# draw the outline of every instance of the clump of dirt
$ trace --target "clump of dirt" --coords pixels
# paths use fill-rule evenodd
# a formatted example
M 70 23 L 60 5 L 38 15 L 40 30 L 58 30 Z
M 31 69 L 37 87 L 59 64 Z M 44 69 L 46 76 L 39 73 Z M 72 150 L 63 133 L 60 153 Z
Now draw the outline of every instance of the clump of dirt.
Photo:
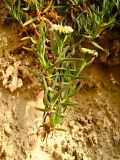
M 4 73 L 4 70 L 3 73 L 3 86 L 5 86 L 5 88 L 9 88 L 11 92 L 12 92 L 18 88 L 22 87 L 23 86 L 23 82 L 21 78 L 18 77 L 19 63 L 14 63 L 13 66 L 9 66 Z
M 0 82 L 2 82 L 1 84 L 6 88 L 10 89 L 11 92 L 13 92 L 16 90 L 20 88 L 26 83 L 28 84 L 28 89 L 33 88 L 35 88 L 39 90 L 40 86 L 40 85 L 37 78 L 33 78 L 32 73 L 31 74 L 28 70 L 29 67 L 31 70 L 31 65 L 33 70 L 39 69 L 38 61 L 35 55 L 29 55 L 28 57 L 28 53 L 24 50 L 21 48 L 26 44 L 20 41 L 20 37 L 18 37 L 18 34 L 16 30 L 14 32 L 14 28 L 11 28 L 11 30 L 7 30 L 6 28 L 2 27 L 0 29 L 1 33 L 0 34 Z M 12 39 L 11 37 L 12 35 Z M 19 44 L 20 42 L 20 46 Z M 17 49 L 17 53 L 16 51 Z
M 107 31 L 107 32 L 102 34 L 100 40 L 100 44 L 104 49 L 104 53 L 103 51 L 100 57 L 101 61 L 106 64 L 109 65 L 116 65 L 120 64 L 120 32 L 116 30 L 112 30 L 114 31 Z

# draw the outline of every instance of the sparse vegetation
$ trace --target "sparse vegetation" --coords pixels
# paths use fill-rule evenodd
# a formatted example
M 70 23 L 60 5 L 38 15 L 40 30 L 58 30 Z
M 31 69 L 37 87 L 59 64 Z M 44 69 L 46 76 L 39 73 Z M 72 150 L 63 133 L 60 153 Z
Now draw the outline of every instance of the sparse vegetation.
M 43 100 L 45 108 L 36 108 L 43 112 L 43 127 L 49 126 L 48 134 L 52 130 L 64 130 L 61 128 L 59 128 L 59 124 L 64 117 L 64 113 L 67 107 L 77 106 L 77 103 L 72 101 L 72 98 L 77 92 L 80 88 L 80 82 L 89 77 L 85 77 L 81 75 L 81 71 L 95 59 L 99 54 L 99 50 L 105 51 L 103 47 L 99 45 L 98 41 L 102 33 L 115 27 L 120 25 L 120 21 L 119 17 L 120 13 L 120 0 L 103 0 L 102 2 L 98 0 L 92 3 L 87 0 L 70 0 L 66 1 L 58 0 L 45 1 L 41 0 L 14 0 L 14 2 L 10 0 L 5 0 L 4 3 L 5 7 L 11 16 L 18 21 L 23 29 L 26 28 L 26 31 L 23 35 L 22 40 L 31 40 L 31 47 L 24 46 L 24 50 L 30 51 L 38 56 L 39 62 L 41 69 L 39 73 L 29 68 L 27 69 L 31 72 L 38 78 L 44 91 L 44 98 Z M 84 47 L 86 43 L 89 47 L 91 45 L 94 49 Z

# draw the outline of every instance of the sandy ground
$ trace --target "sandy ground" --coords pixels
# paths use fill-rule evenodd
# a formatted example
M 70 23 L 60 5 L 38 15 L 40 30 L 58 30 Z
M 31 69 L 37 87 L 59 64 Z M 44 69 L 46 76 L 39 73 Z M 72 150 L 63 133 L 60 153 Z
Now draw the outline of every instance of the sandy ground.
M 66 130 L 66 132 L 56 132 L 52 133 L 48 136 L 47 140 L 43 141 L 42 136 L 44 133 L 41 126 L 42 122 L 42 113 L 36 110 L 35 107 L 39 107 L 43 106 L 42 100 L 43 92 L 38 89 L 40 87 L 37 81 L 33 78 L 31 78 L 29 73 L 25 71 L 25 66 L 32 64 L 32 56 L 25 55 L 24 53 L 13 56 L 14 55 L 9 55 L 13 45 L 20 42 L 15 35 L 11 38 L 12 32 L 6 28 L 1 28 L 0 31 L 0 159 L 3 160 L 120 160 L 120 65 L 110 66 L 102 64 L 93 64 L 87 67 L 83 74 L 91 76 L 89 80 L 81 82 L 81 89 L 75 99 L 79 104 L 79 108 L 67 108 L 66 117 L 60 126 Z M 22 76 L 19 75 L 22 71 Z
M 20 90 L 13 93 L 6 89 L 1 86 L 0 89 L 0 155 L 1 159 L 12 160 L 31 160 L 51 160 L 53 156 L 55 158 L 53 159 L 62 160 L 120 160 L 120 95 L 120 66 L 107 68 L 109 67 L 101 65 L 97 65 L 96 64 L 89 66 L 86 70 L 86 74 L 88 74 L 95 78 L 95 80 L 93 79 L 83 83 L 80 93 L 76 96 L 76 100 L 80 103 L 80 108 L 71 108 L 67 110 L 66 117 L 65 121 L 61 125 L 67 132 L 61 132 L 51 133 L 46 141 L 42 141 L 41 134 L 42 136 L 42 128 L 38 128 L 42 123 L 42 116 L 41 112 L 36 111 L 35 107 L 43 106 L 42 99 L 43 92 L 35 95 L 32 90 L 27 90 L 26 86 L 22 87 Z

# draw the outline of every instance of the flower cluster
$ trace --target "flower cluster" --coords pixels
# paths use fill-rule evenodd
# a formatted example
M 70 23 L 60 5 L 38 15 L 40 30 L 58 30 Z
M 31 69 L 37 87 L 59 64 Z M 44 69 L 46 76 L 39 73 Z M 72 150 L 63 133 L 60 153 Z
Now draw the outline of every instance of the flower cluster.
M 70 33 L 74 31 L 70 26 L 65 26 L 54 24 L 53 23 L 51 29 L 57 31 L 59 31 L 61 33 Z
M 97 57 L 98 56 L 98 52 L 96 50 L 92 50 L 87 48 L 82 48 L 80 49 L 82 53 L 86 53 L 91 54 Z

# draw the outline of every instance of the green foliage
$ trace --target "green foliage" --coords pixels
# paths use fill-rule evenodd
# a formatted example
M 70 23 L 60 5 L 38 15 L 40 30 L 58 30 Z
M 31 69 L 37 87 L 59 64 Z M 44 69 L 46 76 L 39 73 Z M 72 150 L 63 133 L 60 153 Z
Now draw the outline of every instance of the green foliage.
M 12 0 L 8 0 L 4 1 L 6 9 L 8 10 L 12 17 L 16 19 L 22 26 L 23 23 L 22 22 L 23 10 L 21 6 L 22 2 L 21 0 L 17 0 L 11 1 Z
M 79 89 L 79 83 L 82 78 L 80 75 L 81 72 L 88 63 L 91 63 L 95 57 L 95 53 L 90 53 L 91 50 L 87 50 L 87 53 L 83 51 L 82 50 L 83 56 L 80 58 L 76 58 L 73 56 L 71 51 L 69 50 L 70 46 L 68 39 L 71 35 L 70 34 L 62 33 L 58 31 L 54 30 L 49 30 L 51 46 L 47 52 L 47 48 L 48 48 L 45 44 L 45 34 L 44 30 L 46 30 L 46 26 L 41 23 L 40 26 L 40 39 L 38 39 L 37 48 L 38 53 L 38 57 L 40 61 L 40 65 L 41 65 L 43 69 L 41 73 L 41 76 L 40 81 L 44 91 L 44 97 L 43 101 L 45 106 L 45 109 L 38 109 L 44 112 L 44 122 L 47 116 L 49 116 L 49 120 L 48 122 L 52 129 L 57 129 L 58 124 L 60 123 L 64 116 L 63 116 L 67 106 L 77 106 L 78 104 L 74 102 L 70 99 L 74 96 Z M 52 61 L 48 58 L 50 57 L 44 54 L 49 52 L 48 51 L 52 53 L 54 58 Z M 61 26 L 60 30 L 61 32 L 61 30 L 63 26 Z
M 44 26 L 44 22 L 40 22 L 39 27 L 39 32 L 40 32 L 38 41 L 37 42 L 36 49 L 37 47 L 37 52 L 40 63 L 43 68 L 44 68 L 48 67 L 45 65 L 47 65 L 45 59 L 45 29 L 43 28 L 46 28 L 42 26 Z
M 95 4 L 87 6 L 85 6 L 86 10 L 86 13 L 79 13 L 75 18 L 73 14 L 72 17 L 72 18 L 76 24 L 76 28 L 77 30 L 76 34 L 75 39 L 78 39 L 78 32 L 79 34 L 80 39 L 81 37 L 79 44 L 83 41 L 84 42 L 92 43 L 95 47 L 100 49 L 103 50 L 95 41 L 95 39 L 97 39 L 99 38 L 101 33 L 106 30 L 106 29 L 111 28 L 115 25 L 116 21 L 116 17 L 118 13 L 118 12 L 113 15 L 112 10 L 113 12 L 114 2 L 110 2 L 109 0 L 103 0 L 102 6 L 96 6 Z

